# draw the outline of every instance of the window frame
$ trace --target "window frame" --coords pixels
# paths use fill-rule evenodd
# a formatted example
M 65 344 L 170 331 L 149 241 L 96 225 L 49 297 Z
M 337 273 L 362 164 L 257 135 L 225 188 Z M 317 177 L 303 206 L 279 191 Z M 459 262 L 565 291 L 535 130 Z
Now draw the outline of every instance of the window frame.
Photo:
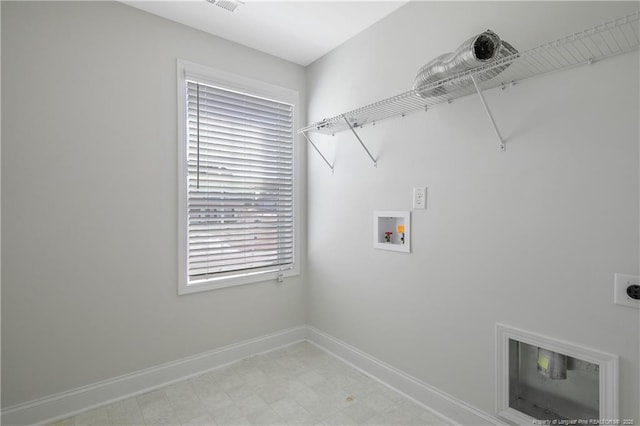
M 300 274 L 300 196 L 300 168 L 297 128 L 299 104 L 299 93 L 295 90 L 278 86 L 261 81 L 219 70 L 184 60 L 177 59 L 178 165 L 178 294 L 183 295 L 235 286 L 288 278 Z M 222 274 L 218 277 L 190 283 L 188 273 L 188 223 L 187 210 L 188 194 L 187 145 L 188 141 L 186 107 L 186 82 L 188 78 L 206 84 L 278 101 L 292 105 L 293 109 L 292 123 L 293 133 L 293 260 L 292 268 L 285 270 L 249 272 L 245 270 Z

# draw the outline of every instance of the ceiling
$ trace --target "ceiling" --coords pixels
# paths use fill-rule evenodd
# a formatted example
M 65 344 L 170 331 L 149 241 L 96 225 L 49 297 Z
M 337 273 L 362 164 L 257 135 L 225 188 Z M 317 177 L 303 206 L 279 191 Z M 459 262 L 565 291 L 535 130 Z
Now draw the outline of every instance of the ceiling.
M 248 0 L 232 13 L 205 0 L 176 0 L 170 1 L 122 0 L 125 4 L 258 50 L 301 65 L 306 66 L 405 4 L 408 0 L 372 1 L 282 1 Z

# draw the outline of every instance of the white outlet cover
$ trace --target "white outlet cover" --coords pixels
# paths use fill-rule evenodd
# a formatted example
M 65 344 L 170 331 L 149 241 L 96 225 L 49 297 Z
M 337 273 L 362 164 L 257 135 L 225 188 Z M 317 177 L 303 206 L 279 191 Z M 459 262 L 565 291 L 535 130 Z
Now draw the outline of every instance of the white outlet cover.
M 413 187 L 413 209 L 426 209 L 426 205 L 427 187 Z
M 627 287 L 631 285 L 640 285 L 640 276 L 637 276 L 621 274 L 616 273 L 614 277 L 614 304 L 640 309 L 640 300 L 636 300 L 629 297 L 626 292 Z

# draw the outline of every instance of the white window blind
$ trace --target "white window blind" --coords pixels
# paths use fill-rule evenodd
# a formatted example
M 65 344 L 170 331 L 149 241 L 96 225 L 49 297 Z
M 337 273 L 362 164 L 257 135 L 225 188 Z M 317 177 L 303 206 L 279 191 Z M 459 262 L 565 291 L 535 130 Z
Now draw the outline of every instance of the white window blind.
M 186 157 L 187 189 L 187 273 L 189 282 L 233 276 L 291 269 L 294 262 L 293 105 L 188 80 L 186 80 L 187 118 L 187 153 Z

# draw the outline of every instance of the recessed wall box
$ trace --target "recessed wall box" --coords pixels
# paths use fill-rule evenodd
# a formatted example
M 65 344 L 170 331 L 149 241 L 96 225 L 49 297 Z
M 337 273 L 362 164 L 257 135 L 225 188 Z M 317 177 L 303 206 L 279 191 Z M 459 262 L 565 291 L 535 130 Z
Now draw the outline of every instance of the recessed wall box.
M 410 211 L 375 211 L 374 214 L 373 228 L 374 248 L 378 249 L 410 253 Z
M 620 305 L 638 309 L 640 309 L 640 276 L 628 275 L 616 273 L 614 276 L 614 303 Z
M 618 356 L 590 348 L 511 327 L 497 323 L 497 363 L 496 411 L 499 416 L 517 424 L 575 424 L 566 421 L 581 421 L 585 424 L 602 424 L 599 419 L 618 419 Z

